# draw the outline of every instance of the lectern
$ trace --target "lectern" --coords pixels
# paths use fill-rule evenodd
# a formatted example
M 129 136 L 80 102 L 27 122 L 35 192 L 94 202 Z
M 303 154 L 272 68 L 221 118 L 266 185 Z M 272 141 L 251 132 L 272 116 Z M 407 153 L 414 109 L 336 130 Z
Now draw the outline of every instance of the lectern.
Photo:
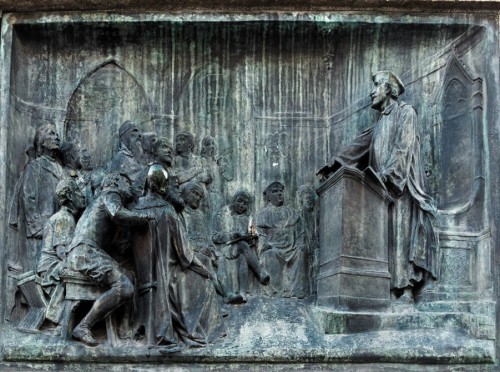
M 370 167 L 362 171 L 356 168 L 343 165 L 316 190 L 320 196 L 320 256 L 317 289 L 317 302 L 319 306 L 326 306 L 341 310 L 355 311 L 360 310 L 375 310 L 387 307 L 390 303 L 390 277 L 388 261 L 389 233 L 389 210 L 392 200 L 383 182 Z

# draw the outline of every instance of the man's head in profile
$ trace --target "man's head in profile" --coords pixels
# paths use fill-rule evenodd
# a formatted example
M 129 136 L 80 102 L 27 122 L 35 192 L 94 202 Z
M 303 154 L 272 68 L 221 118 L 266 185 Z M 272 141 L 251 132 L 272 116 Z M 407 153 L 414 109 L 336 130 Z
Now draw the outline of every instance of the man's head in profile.
M 119 194 L 125 202 L 132 200 L 133 196 L 131 182 L 129 178 L 125 175 L 120 173 L 110 173 L 104 178 L 102 188 L 103 186 L 103 192 L 115 192 Z
M 38 156 L 46 154 L 50 154 L 52 152 L 59 151 L 60 147 L 60 140 L 58 135 L 56 129 L 55 125 L 51 123 L 46 123 L 48 124 L 44 124 L 37 129 L 34 140 L 34 145 L 36 152 Z
M 130 121 L 126 121 L 121 125 L 119 129 L 120 147 L 124 147 L 128 150 L 133 154 L 135 158 L 139 158 L 143 155 L 142 138 L 142 133 L 134 123 Z
M 370 95 L 372 101 L 371 106 L 374 109 L 382 112 L 399 98 L 398 97 L 405 91 L 404 86 L 399 78 L 395 74 L 390 71 L 379 71 L 372 75 L 372 80 L 374 85 Z
M 85 202 L 85 198 L 82 193 L 75 180 L 71 179 L 62 179 L 57 185 L 55 190 L 59 206 L 68 208 L 70 212 L 74 215 L 76 215 L 85 209 L 86 205 Z

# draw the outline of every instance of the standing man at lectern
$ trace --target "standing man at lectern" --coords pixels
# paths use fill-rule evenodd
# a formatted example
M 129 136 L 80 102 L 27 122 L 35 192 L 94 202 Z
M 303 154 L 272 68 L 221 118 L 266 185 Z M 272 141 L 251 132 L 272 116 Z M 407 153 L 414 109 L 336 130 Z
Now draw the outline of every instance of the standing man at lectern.
M 343 163 L 363 169 L 370 165 L 377 173 L 389 190 L 395 201 L 392 210 L 390 232 L 389 262 L 392 294 L 403 303 L 412 303 L 415 290 L 430 289 L 437 275 L 437 260 L 438 238 L 433 226 L 437 211 L 434 200 L 426 191 L 423 171 L 420 156 L 420 145 L 417 133 L 417 114 L 413 107 L 397 99 L 406 90 L 400 79 L 390 71 L 379 71 L 372 76 L 374 86 L 370 94 L 372 102 L 371 107 L 380 113 L 374 125 L 360 134 L 357 138 L 340 153 L 333 163 L 322 168 L 317 174 L 324 180 Z

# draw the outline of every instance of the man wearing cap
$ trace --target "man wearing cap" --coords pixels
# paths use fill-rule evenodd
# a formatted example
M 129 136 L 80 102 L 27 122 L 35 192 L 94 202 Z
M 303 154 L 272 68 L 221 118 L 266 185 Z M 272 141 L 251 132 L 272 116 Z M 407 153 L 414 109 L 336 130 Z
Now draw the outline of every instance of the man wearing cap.
M 145 164 L 144 153 L 142 145 L 142 134 L 136 125 L 130 121 L 126 121 L 120 126 L 119 131 L 120 145 L 119 150 L 114 157 L 111 162 L 109 169 L 110 172 L 116 172 L 125 174 L 131 179 L 134 198 L 136 200 L 143 194 L 147 172 L 147 167 Z
M 391 276 L 391 286 L 394 296 L 406 303 L 412 303 L 415 289 L 430 288 L 437 276 L 437 256 L 438 238 L 433 226 L 437 211 L 435 202 L 426 190 L 420 155 L 420 145 L 417 133 L 417 114 L 413 107 L 397 99 L 406 90 L 400 79 L 390 71 L 379 71 L 372 76 L 374 86 L 370 95 L 372 102 L 371 107 L 380 113 L 373 127 L 366 130 L 341 152 L 332 164 L 322 168 L 318 173 L 324 179 L 336 169 L 338 163 L 353 165 L 361 169 L 371 166 L 378 174 L 390 191 L 395 200 L 392 210 L 392 245 L 389 249 L 389 261 Z

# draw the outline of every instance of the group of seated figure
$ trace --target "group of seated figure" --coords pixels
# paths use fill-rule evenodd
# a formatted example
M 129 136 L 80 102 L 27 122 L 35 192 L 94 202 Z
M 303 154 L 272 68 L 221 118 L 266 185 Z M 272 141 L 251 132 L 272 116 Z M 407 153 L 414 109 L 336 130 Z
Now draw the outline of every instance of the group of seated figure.
M 72 337 L 94 347 L 98 342 L 92 332 L 93 327 L 124 304 L 134 302 L 135 314 L 128 323 L 135 334 L 146 333 L 148 346 L 165 353 L 179 350 L 179 345 L 202 346 L 225 336 L 223 304 L 244 304 L 248 293 L 261 293 L 271 296 L 306 298 L 313 288 L 310 278 L 313 264 L 315 231 L 314 205 L 315 191 L 306 185 L 300 188 L 302 212 L 285 204 L 283 183 L 273 181 L 263 191 L 265 207 L 252 216 L 252 194 L 242 190 L 227 198 L 225 183 L 234 177 L 229 161 L 216 154 L 215 141 L 211 136 L 203 139 L 200 157 L 194 154 L 194 137 L 186 131 L 175 135 L 175 149 L 167 138 L 141 132 L 134 123 L 127 121 L 119 129 L 119 150 L 104 168 L 93 169 L 88 151 L 73 143 L 61 144 L 55 126 L 46 123 L 37 129 L 33 146 L 28 153 L 30 158 L 17 184 L 9 222 L 24 240 L 23 251 L 9 265 L 22 271 L 34 270 L 47 301 L 44 321 L 56 325 L 60 324 L 65 301 L 64 276 L 77 273 L 104 290 L 72 331 Z
M 98 345 L 92 330 L 97 323 L 127 304 L 137 311 L 121 318 L 129 323 L 129 333 L 145 335 L 148 347 L 157 348 L 162 352 L 175 352 L 181 345 L 202 346 L 225 336 L 223 304 L 243 304 L 247 293 L 260 293 L 271 296 L 304 298 L 315 292 L 314 284 L 318 275 L 318 247 L 314 189 L 305 185 L 298 188 L 299 210 L 286 205 L 283 183 L 271 182 L 263 191 L 265 206 L 252 216 L 252 195 L 242 190 L 228 197 L 226 183 L 234 178 L 231 162 L 216 153 L 215 138 L 204 137 L 199 156 L 194 153 L 195 140 L 192 134 L 182 131 L 175 136 L 175 149 L 164 136 L 159 138 L 153 133 L 142 133 L 134 123 L 127 121 L 118 128 L 120 148 L 106 166 L 94 170 L 87 151 L 72 143 L 61 144 L 55 126 L 48 123 L 37 128 L 33 146 L 26 151 L 29 159 L 16 185 L 8 224 L 18 231 L 16 248 L 9 251 L 7 280 L 18 281 L 15 301 L 8 299 L 7 309 L 18 307 L 25 280 L 33 275 L 44 293 L 44 321 L 59 325 L 67 295 L 68 275 L 79 275 L 87 282 L 100 287 L 102 293 L 72 331 L 72 336 L 88 345 Z M 415 296 L 433 292 L 438 270 L 439 236 L 435 227 L 438 213 L 435 200 L 427 190 L 418 134 L 416 109 L 398 98 L 406 90 L 399 77 L 390 71 L 379 71 L 372 75 L 371 107 L 378 112 L 374 125 L 361 133 L 317 173 L 324 182 L 342 167 L 371 168 L 392 199 L 389 217 L 387 256 L 392 298 L 400 304 L 412 306 Z

